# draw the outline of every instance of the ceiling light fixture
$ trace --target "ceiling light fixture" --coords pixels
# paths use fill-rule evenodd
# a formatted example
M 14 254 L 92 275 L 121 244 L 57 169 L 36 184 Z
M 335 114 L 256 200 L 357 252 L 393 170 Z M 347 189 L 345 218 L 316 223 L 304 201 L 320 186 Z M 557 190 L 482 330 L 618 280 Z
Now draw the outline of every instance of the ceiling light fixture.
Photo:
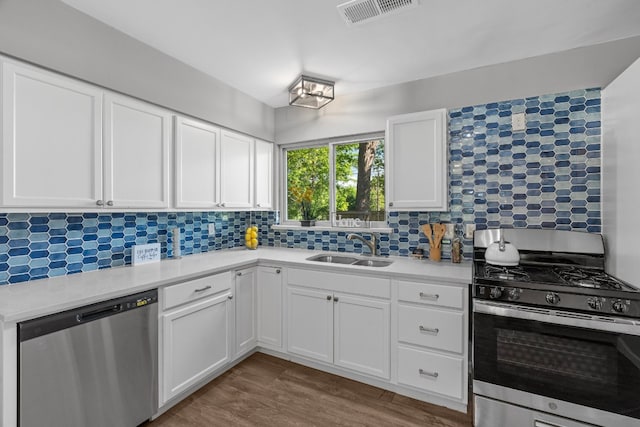
M 289 105 L 318 109 L 326 105 L 334 99 L 334 88 L 335 82 L 302 75 L 289 87 Z

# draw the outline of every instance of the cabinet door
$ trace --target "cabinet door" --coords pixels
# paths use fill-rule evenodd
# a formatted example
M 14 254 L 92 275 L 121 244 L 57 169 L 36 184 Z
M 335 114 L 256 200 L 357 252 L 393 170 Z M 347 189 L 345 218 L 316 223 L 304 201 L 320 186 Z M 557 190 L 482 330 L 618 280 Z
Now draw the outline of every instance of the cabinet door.
M 169 166 L 169 146 L 171 122 L 171 116 L 166 110 L 122 96 L 107 94 L 105 98 L 105 172 L 104 177 L 105 203 L 116 208 L 165 208 L 169 206 L 168 178 Z
M 335 320 L 334 328 L 335 342 L 335 364 L 352 370 L 389 379 L 390 371 L 390 303 L 359 297 L 336 294 L 334 298 Z
M 218 197 L 219 193 L 217 175 L 219 171 L 219 153 L 220 129 L 202 122 L 175 116 L 175 157 L 176 161 L 175 170 L 175 180 L 176 208 L 213 208 L 218 207 L 219 201 Z
M 209 298 L 162 315 L 163 337 L 163 363 L 164 397 L 165 402 L 196 383 L 227 363 L 230 359 L 230 327 L 232 319 L 231 300 L 229 291 L 223 294 Z
M 273 164 L 273 143 L 256 140 L 255 145 L 255 207 L 261 210 L 273 209 L 273 183 L 274 179 Z
M 256 319 L 256 268 L 251 268 L 236 272 L 235 285 L 235 303 L 236 355 L 240 355 L 254 348 L 257 342 Z
M 282 276 L 280 268 L 270 267 L 258 267 L 257 285 L 258 305 L 257 303 L 258 327 L 258 344 L 276 349 L 282 349 Z
M 291 353 L 326 362 L 333 363 L 333 305 L 331 292 L 326 292 L 288 287 L 287 292 L 288 317 L 287 321 L 288 335 L 287 349 Z
M 386 191 L 387 209 L 394 210 L 448 211 L 448 160 L 445 130 L 446 126 L 446 109 L 390 117 L 387 122 L 385 155 Z
M 102 92 L 88 85 L 47 72 L 4 62 L 2 68 L 2 156 L 3 173 L 2 204 L 6 206 L 47 207 L 96 207 L 97 201 L 102 199 Z
M 220 189 L 221 193 L 220 198 L 222 207 L 227 208 L 253 208 L 253 172 L 254 140 L 248 137 L 232 132 L 223 130 L 221 133 L 220 156 L 221 163 L 220 166 Z

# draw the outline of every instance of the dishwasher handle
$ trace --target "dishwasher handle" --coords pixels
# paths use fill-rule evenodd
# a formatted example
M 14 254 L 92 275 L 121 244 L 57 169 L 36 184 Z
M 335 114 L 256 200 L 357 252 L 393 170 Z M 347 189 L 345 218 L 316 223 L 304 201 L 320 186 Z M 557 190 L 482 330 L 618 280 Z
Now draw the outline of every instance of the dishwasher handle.
M 76 326 L 83 325 L 93 321 L 115 315 L 119 315 L 130 310 L 134 310 L 143 309 L 158 302 L 158 293 L 157 289 L 152 289 L 134 294 L 103 301 L 89 305 L 33 319 L 18 323 L 18 340 L 20 343 L 45 335 Z
M 76 319 L 78 323 L 89 322 L 100 318 L 105 317 L 121 312 L 123 309 L 122 303 L 105 307 L 95 310 L 84 312 L 76 315 Z

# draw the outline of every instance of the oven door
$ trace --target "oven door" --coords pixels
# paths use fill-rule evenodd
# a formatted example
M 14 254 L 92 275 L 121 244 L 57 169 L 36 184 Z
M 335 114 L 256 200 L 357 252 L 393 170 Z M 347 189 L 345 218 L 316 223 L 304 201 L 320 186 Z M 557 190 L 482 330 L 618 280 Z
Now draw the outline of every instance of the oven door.
M 610 318 L 475 300 L 473 317 L 474 387 L 478 384 L 480 391 L 474 390 L 477 394 L 483 394 L 481 390 L 499 390 L 494 398 L 510 401 L 509 395 L 522 400 L 529 395 L 536 395 L 527 402 L 519 401 L 511 403 L 536 406 L 534 402 L 541 402 L 540 396 L 547 397 L 570 403 L 564 406 L 579 414 L 562 414 L 581 420 L 589 413 L 589 421 L 600 423 L 606 419 L 613 420 L 609 415 L 620 414 L 624 426 L 628 421 L 640 426 L 640 399 L 638 394 L 640 381 L 640 325 L 631 320 Z M 547 403 L 548 407 L 534 408 L 548 411 L 555 408 L 557 404 Z

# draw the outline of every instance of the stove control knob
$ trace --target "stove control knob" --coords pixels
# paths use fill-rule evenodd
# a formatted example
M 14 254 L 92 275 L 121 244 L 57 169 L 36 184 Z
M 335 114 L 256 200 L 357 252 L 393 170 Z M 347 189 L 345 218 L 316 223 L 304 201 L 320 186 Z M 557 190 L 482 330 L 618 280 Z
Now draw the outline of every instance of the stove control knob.
M 628 305 L 624 302 L 621 300 L 617 300 L 612 303 L 612 308 L 615 312 L 620 313 L 626 313 L 628 310 Z
M 546 298 L 547 303 L 554 305 L 558 304 L 560 300 L 560 299 L 559 295 L 553 292 L 551 292 L 547 293 L 545 300 Z
M 496 299 L 500 298 L 502 294 L 502 290 L 498 287 L 493 287 L 490 292 L 490 298 L 492 299 Z
M 508 293 L 508 298 L 511 300 L 517 300 L 519 299 L 521 290 L 516 288 L 512 288 L 514 289 L 510 289 Z
M 587 299 L 587 303 L 590 308 L 594 310 L 601 310 L 602 308 L 602 302 L 599 298 L 595 297 L 591 297 Z

